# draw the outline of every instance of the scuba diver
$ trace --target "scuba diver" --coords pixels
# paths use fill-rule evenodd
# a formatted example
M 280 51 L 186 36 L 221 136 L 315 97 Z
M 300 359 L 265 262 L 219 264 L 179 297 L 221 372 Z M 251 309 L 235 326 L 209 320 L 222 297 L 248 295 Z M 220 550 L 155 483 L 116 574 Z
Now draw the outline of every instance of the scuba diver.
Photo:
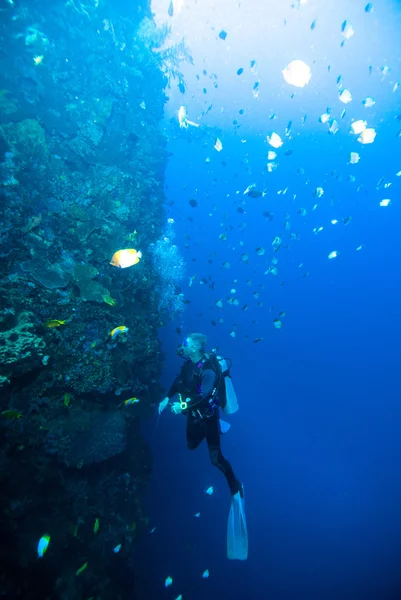
M 179 402 L 172 402 L 171 411 L 175 414 L 184 414 L 187 418 L 186 433 L 187 447 L 191 450 L 196 449 L 206 438 L 211 462 L 225 475 L 232 497 L 227 541 L 229 558 L 246 559 L 248 550 L 248 542 L 244 506 L 244 496 L 243 485 L 236 477 L 230 464 L 224 457 L 221 451 L 220 437 L 221 433 L 228 430 L 229 425 L 219 419 L 219 406 L 227 414 L 231 414 L 239 408 L 225 359 L 220 357 L 214 352 L 206 353 L 206 336 L 199 333 L 193 333 L 187 336 L 177 352 L 185 361 L 178 376 L 173 383 L 167 395 L 159 404 L 159 414 L 164 411 L 173 397 L 178 394 Z
M 178 393 L 184 400 L 172 404 L 171 411 L 175 414 L 183 413 L 187 418 L 186 436 L 188 449 L 192 450 L 197 448 L 205 438 L 207 443 L 211 462 L 225 475 L 232 495 L 238 492 L 243 495 L 241 483 L 237 480 L 230 464 L 222 455 L 220 441 L 219 394 L 222 377 L 222 370 L 215 353 L 205 354 L 206 337 L 202 334 L 190 334 L 178 349 L 179 355 L 186 359 L 180 373 L 173 383 L 166 397 L 159 405 L 159 412 L 163 411 L 174 396 Z

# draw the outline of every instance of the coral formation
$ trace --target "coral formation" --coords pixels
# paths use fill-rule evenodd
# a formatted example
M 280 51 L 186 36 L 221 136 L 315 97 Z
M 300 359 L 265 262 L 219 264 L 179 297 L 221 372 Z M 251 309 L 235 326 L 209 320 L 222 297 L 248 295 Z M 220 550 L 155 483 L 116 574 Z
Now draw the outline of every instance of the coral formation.
M 157 330 L 169 316 L 183 307 L 179 284 L 184 262 L 165 229 L 163 178 L 167 159 L 166 139 L 159 125 L 166 98 L 163 91 L 185 53 L 183 45 L 165 53 L 160 45 L 166 38 L 166 31 L 158 32 L 149 19 L 140 30 L 142 20 L 151 16 L 148 0 L 140 0 L 133 7 L 123 2 L 104 3 L 55 0 L 44 7 L 42 0 L 6 4 L 0 26 L 4 51 L 0 56 L 0 254 L 2 266 L 0 277 L 0 433 L 3 439 L 0 454 L 0 528 L 2 537 L 0 595 L 11 598 L 101 598 L 105 600 L 123 598 L 135 568 L 127 559 L 125 572 L 114 575 L 112 547 L 122 543 L 121 556 L 129 559 L 139 535 L 148 527 L 141 496 L 151 469 L 151 454 L 140 434 L 139 420 L 151 414 L 151 405 L 160 397 L 162 360 Z M 110 264 L 111 256 L 122 247 L 141 250 L 144 258 L 132 268 L 118 269 Z M 51 551 L 39 562 L 34 548 L 44 531 L 51 535 Z M 124 400 L 136 395 L 140 402 L 125 408 Z M 125 335 L 110 336 L 111 330 L 125 325 Z M 95 536 L 92 527 L 97 516 L 101 528 Z M 89 567 L 76 577 L 76 573 L 86 561 Z
M 0 317 L 0 374 L 4 383 L 9 382 L 10 378 L 29 372 L 38 367 L 45 353 L 46 345 L 44 339 L 35 333 L 36 328 L 34 324 L 34 315 L 28 311 L 24 311 L 17 315 L 13 314 L 4 310 Z

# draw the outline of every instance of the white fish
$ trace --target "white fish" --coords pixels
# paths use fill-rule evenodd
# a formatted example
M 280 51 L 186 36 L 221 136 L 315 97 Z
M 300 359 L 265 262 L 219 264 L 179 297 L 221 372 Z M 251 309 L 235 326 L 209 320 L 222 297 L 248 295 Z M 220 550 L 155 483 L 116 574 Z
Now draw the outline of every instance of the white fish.
M 321 115 L 319 119 L 319 120 L 321 123 L 325 123 L 329 121 L 330 117 L 330 113 L 331 112 L 327 111 Z
M 311 72 L 310 68 L 307 64 L 300 60 L 292 60 L 282 71 L 283 76 L 286 82 L 296 87 L 305 87 L 309 82 L 311 78 Z
M 213 486 L 211 486 L 205 490 L 205 493 L 210 496 L 213 494 L 214 490 Z
M 166 588 L 170 586 L 173 582 L 173 579 L 169 576 L 168 576 L 165 581 L 165 586 Z
M 358 163 L 360 159 L 360 155 L 359 154 L 355 152 L 351 152 L 350 155 L 350 164 L 356 164 Z
M 243 193 L 245 195 L 249 193 L 249 191 L 250 191 L 256 187 L 256 185 L 257 184 L 253 183 L 249 185 Z
M 188 128 L 189 125 L 197 127 L 200 125 L 198 124 L 193 122 L 189 120 L 188 121 L 187 111 L 186 107 L 183 105 L 181 105 L 178 112 L 178 119 L 180 127 L 181 128 Z
M 208 569 L 207 569 L 203 572 L 202 577 L 203 579 L 204 577 L 204 579 L 209 577 L 210 574 Z
M 334 134 L 338 132 L 339 128 L 338 122 L 334 119 L 330 122 L 329 132 L 330 134 Z
M 330 252 L 328 256 L 329 259 L 333 259 L 337 257 L 338 257 L 339 253 L 339 252 L 335 250 L 331 252 Z
M 351 102 L 352 100 L 352 96 L 348 89 L 343 89 L 339 95 L 339 100 L 345 104 L 347 104 Z
M 214 146 L 214 147 L 219 153 L 223 148 L 223 146 L 221 140 L 218 138 L 217 137 Z
M 391 200 L 389 199 L 385 199 L 381 200 L 379 205 L 383 207 L 388 207 L 391 202 Z
M 267 142 L 273 147 L 277 149 L 278 148 L 282 146 L 283 144 L 281 137 L 276 133 L 274 132 L 273 131 L 271 135 L 267 135 Z
M 345 39 L 349 39 L 353 36 L 355 32 L 353 27 L 351 23 L 347 20 L 345 20 L 342 24 L 342 35 Z
M 359 120 L 352 123 L 351 126 L 352 133 L 356 134 L 360 134 L 365 130 L 367 126 L 367 122 L 362 120 Z
M 366 108 L 370 108 L 370 107 L 374 106 L 375 102 L 373 98 L 371 97 L 366 97 L 362 102 L 362 103 Z
M 367 128 L 362 131 L 360 135 L 357 139 L 357 141 L 363 144 L 369 144 L 374 142 L 376 136 L 376 132 L 374 128 Z

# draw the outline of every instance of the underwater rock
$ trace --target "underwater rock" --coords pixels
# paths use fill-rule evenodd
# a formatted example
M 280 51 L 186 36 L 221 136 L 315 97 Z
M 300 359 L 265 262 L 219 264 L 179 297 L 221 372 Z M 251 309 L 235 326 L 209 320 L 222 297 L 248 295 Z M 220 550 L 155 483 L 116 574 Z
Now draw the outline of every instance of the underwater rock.
M 9 377 L 21 375 L 28 372 L 34 368 L 38 367 L 45 353 L 45 341 L 34 333 L 36 327 L 33 322 L 35 318 L 32 313 L 26 311 L 21 313 L 12 320 L 2 323 L 0 334 L 0 385 L 6 383 Z
M 58 458 L 68 466 L 79 468 L 102 462 L 119 454 L 125 450 L 127 443 L 126 421 L 123 415 L 119 412 L 114 411 L 96 412 L 90 412 L 90 422 L 83 428 L 78 426 L 78 419 L 81 424 L 83 419 L 79 416 L 70 423 L 70 430 L 73 426 L 72 423 L 77 425 L 76 429 L 68 432 L 68 439 L 71 440 L 69 445 L 58 451 Z
M 36 119 L 26 119 L 18 123 L 11 123 L 0 126 L 0 141 L 9 151 L 14 153 L 25 160 L 30 159 L 36 159 L 43 162 L 49 153 L 46 138 L 45 132 L 43 128 Z
M 66 287 L 70 281 L 71 275 L 58 267 L 54 267 L 46 263 L 39 257 L 26 262 L 20 265 L 21 270 L 49 290 Z
M 110 295 L 110 291 L 103 287 L 98 281 L 94 281 L 93 278 L 99 274 L 98 270 L 94 267 L 90 265 L 84 265 L 76 264 L 74 268 L 74 280 L 80 291 L 80 297 L 85 301 L 99 302 L 100 303 L 104 302 L 103 297 L 105 295 Z

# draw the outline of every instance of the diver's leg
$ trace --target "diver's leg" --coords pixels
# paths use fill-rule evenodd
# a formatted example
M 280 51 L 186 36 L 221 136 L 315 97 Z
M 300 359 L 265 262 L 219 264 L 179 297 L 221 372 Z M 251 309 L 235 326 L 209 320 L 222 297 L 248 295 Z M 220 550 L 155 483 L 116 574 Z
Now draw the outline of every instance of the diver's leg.
M 187 416 L 186 435 L 187 445 L 188 449 L 195 449 L 198 447 L 205 437 L 205 428 L 204 424 L 200 421 L 195 421 L 191 415 L 190 411 Z
M 210 458 L 213 465 L 217 467 L 225 476 L 230 489 L 231 494 L 234 495 L 239 491 L 243 496 L 241 483 L 237 480 L 230 464 L 222 455 L 220 441 L 220 429 L 218 413 L 217 413 L 206 421 L 206 438 L 208 446 Z

